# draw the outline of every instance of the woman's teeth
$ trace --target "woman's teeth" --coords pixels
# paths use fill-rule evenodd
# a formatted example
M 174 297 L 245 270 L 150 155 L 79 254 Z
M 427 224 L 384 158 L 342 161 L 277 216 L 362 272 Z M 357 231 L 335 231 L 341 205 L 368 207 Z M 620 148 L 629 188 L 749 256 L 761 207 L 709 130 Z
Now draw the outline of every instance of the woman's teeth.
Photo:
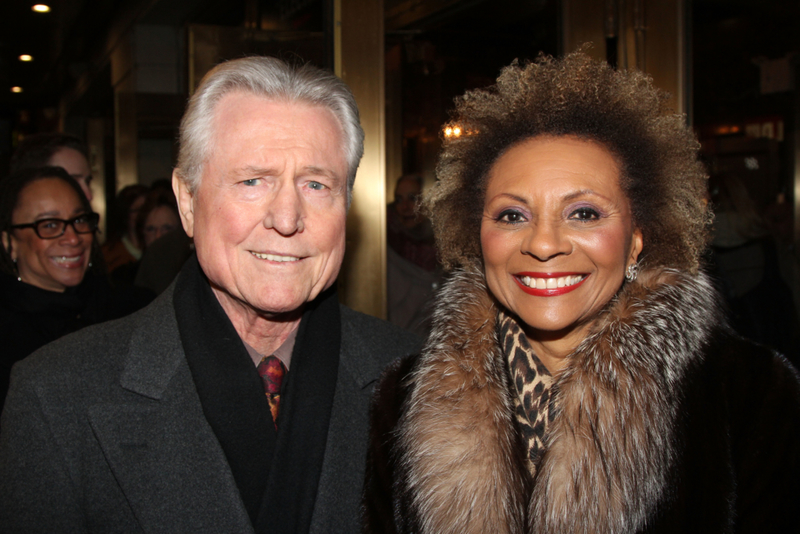
M 527 287 L 538 289 L 554 289 L 561 288 L 577 284 L 585 277 L 582 275 L 570 275 L 568 276 L 553 278 L 534 278 L 527 276 L 519 277 L 520 281 Z
M 81 260 L 81 255 L 71 257 L 63 256 L 58 256 L 52 258 L 58 263 L 72 263 L 77 262 Z

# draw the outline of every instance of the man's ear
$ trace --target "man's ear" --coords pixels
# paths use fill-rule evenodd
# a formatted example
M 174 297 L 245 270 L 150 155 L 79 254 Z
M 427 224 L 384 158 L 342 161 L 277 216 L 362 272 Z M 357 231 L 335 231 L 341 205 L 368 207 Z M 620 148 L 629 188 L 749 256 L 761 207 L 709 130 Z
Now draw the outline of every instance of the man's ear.
M 188 185 L 183 179 L 179 177 L 176 171 L 173 171 L 172 180 L 173 190 L 178 204 L 179 212 L 184 229 L 189 237 L 194 237 L 194 220 L 193 205 L 194 195 L 191 191 Z

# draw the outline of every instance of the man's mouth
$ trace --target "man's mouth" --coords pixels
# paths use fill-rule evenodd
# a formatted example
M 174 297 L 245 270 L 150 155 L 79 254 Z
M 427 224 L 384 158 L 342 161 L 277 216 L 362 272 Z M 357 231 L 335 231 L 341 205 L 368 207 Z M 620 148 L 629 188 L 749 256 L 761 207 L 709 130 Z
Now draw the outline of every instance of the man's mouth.
M 251 254 L 260 259 L 265 260 L 277 262 L 295 262 L 301 259 L 298 257 L 285 255 L 281 255 L 265 253 L 258 253 L 251 250 Z

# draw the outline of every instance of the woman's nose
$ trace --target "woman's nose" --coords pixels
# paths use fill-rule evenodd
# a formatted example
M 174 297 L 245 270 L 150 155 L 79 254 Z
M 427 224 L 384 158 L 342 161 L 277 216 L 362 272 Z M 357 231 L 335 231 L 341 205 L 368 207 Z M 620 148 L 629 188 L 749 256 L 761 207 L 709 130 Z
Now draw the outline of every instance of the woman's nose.
M 522 253 L 533 257 L 543 262 L 547 261 L 554 257 L 571 252 L 572 246 L 562 227 L 556 223 L 544 222 L 530 224 L 527 235 L 523 240 L 521 248 Z
M 83 239 L 83 235 L 76 232 L 72 224 L 67 224 L 65 228 L 64 234 L 59 238 L 60 242 L 66 244 L 78 244 L 82 243 Z

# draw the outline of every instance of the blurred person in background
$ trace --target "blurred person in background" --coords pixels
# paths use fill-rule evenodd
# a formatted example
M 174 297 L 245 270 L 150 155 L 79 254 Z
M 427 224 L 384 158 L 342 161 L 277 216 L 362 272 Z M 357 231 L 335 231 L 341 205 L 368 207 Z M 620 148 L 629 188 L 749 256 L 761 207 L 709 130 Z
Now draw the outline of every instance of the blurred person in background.
M 137 232 L 137 222 L 139 214 L 146 200 L 148 189 L 145 185 L 136 184 L 127 186 L 120 191 L 117 196 L 114 209 L 115 217 L 108 238 L 101 248 L 103 253 L 107 268 L 112 279 L 117 283 L 125 283 L 132 286 L 138 264 L 141 257 L 143 247 Z
M 70 176 L 77 181 L 87 199 L 91 202 L 93 195 L 91 188 L 92 176 L 88 158 L 88 151 L 85 144 L 81 140 L 74 136 L 62 133 L 41 133 L 25 137 L 20 143 L 12 157 L 10 165 L 10 172 L 13 173 L 18 170 L 48 166 L 56 166 L 65 169 Z
M 9 176 L 0 183 L 0 234 L 2 241 L 0 260 L 0 335 L 3 347 L 0 363 L 0 397 L 5 399 L 11 366 L 43 345 L 86 326 L 125 315 L 145 303 L 119 296 L 112 292 L 104 275 L 92 271 L 92 262 L 100 257 L 95 238 L 99 217 L 92 209 L 80 186 L 60 167 L 43 167 L 35 169 L 25 169 Z
M 135 286 L 144 288 L 156 294 L 163 292 L 175 278 L 193 251 L 192 241 L 182 227 L 174 194 L 171 188 L 165 188 L 156 181 L 141 211 L 137 224 L 137 230 L 145 248 L 134 282 Z
M 137 223 L 137 232 L 145 249 L 155 241 L 168 233 L 181 227 L 177 204 L 174 194 L 171 190 L 163 190 L 155 189 L 149 193 L 140 211 Z
M 430 327 L 430 303 L 441 277 L 441 271 L 437 262 L 433 231 L 429 219 L 418 210 L 421 197 L 423 181 L 419 174 L 408 174 L 399 178 L 395 187 L 393 203 L 389 204 L 387 211 L 387 271 L 388 321 L 420 335 L 426 335 Z
M 729 174 L 712 177 L 710 181 L 710 194 L 715 215 L 710 259 L 712 272 L 716 277 L 730 314 L 731 326 L 743 336 L 776 349 L 788 357 L 797 367 L 800 363 L 799 352 L 800 329 L 790 287 L 781 272 L 777 242 L 767 223 L 758 210 L 741 176 Z

